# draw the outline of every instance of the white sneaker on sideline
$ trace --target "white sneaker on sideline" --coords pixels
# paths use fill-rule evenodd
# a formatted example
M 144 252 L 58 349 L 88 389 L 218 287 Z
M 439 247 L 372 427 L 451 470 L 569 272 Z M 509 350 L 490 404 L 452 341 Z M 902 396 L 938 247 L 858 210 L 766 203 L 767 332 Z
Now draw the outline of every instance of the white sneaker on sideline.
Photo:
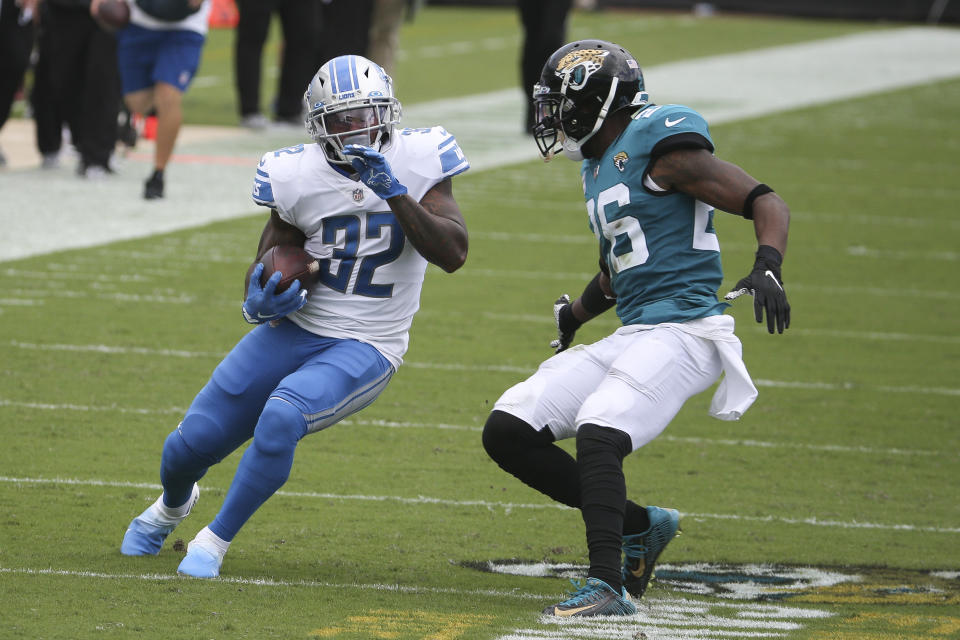
M 269 120 L 262 114 L 257 113 L 251 114 L 242 117 L 240 121 L 240 126 L 246 128 L 254 130 L 261 130 L 266 129 L 269 125 Z

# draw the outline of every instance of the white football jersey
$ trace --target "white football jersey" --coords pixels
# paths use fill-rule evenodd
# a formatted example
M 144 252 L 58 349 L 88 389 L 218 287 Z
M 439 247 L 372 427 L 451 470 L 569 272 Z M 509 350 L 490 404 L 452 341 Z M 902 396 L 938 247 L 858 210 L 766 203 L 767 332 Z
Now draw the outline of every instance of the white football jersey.
M 287 317 L 300 327 L 319 335 L 360 340 L 375 347 L 397 368 L 408 346 L 408 331 L 417 310 L 427 261 L 410 245 L 388 204 L 362 183 L 352 180 L 330 165 L 318 144 L 302 144 L 264 154 L 257 169 L 252 196 L 257 204 L 275 209 L 283 220 L 303 231 L 307 238 L 304 249 L 320 260 L 320 280 L 310 291 L 304 308 Z M 438 182 L 470 168 L 454 137 L 440 127 L 426 129 L 397 129 L 390 146 L 384 153 L 398 181 L 406 187 L 410 196 L 418 201 Z

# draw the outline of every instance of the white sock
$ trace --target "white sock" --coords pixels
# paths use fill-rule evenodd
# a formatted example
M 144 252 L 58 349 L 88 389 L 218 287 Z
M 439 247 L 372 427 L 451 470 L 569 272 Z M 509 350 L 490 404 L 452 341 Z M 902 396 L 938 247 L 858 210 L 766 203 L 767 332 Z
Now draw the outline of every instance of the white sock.
M 198 499 L 199 489 L 195 483 L 190 498 L 183 505 L 176 507 L 170 507 L 165 504 L 163 500 L 163 494 L 159 497 L 153 506 L 156 515 L 167 523 L 172 524 L 177 524 L 187 516 Z
M 197 544 L 208 551 L 215 552 L 221 558 L 225 555 L 231 543 L 222 539 L 211 531 L 207 525 L 196 535 L 188 547 Z

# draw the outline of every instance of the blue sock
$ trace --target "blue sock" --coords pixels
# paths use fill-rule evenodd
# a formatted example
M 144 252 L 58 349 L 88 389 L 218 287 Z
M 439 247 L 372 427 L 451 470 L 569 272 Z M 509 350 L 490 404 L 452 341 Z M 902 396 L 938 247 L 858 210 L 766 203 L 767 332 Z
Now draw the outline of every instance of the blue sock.
M 183 437 L 179 427 L 169 434 L 165 441 L 162 454 L 160 476 L 163 487 L 163 502 L 168 507 L 174 508 L 184 505 L 190 498 L 194 484 L 205 474 L 211 462 L 198 455 L 188 446 Z
M 225 541 L 231 541 L 239 530 L 258 508 L 286 482 L 293 464 L 295 446 L 306 433 L 306 422 L 300 410 L 284 400 L 271 398 L 264 407 L 254 433 L 253 442 L 244 453 L 220 512 L 209 526 L 210 530 Z

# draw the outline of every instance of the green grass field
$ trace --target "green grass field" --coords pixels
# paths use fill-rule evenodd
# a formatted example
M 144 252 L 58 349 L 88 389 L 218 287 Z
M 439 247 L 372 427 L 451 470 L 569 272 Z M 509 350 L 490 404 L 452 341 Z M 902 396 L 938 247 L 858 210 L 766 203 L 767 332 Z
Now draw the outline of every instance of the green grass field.
M 587 555 L 579 512 L 557 507 L 495 467 L 480 447 L 480 430 L 494 400 L 550 354 L 552 301 L 562 292 L 578 293 L 595 268 L 595 247 L 584 220 L 576 165 L 531 163 L 457 177 L 454 188 L 472 233 L 468 265 L 452 276 L 430 268 L 405 365 L 378 401 L 349 421 L 302 441 L 289 483 L 252 518 L 234 542 L 217 582 L 178 578 L 174 538 L 187 541 L 217 513 L 240 452 L 209 471 L 198 506 L 155 559 L 121 557 L 119 543 L 129 520 L 156 498 L 161 444 L 223 354 L 249 329 L 238 313 L 242 279 L 266 217 L 260 213 L 198 229 L 0 264 L 0 435 L 0 638 L 300 638 L 472 640 L 551 638 L 643 638 L 940 639 L 960 637 L 960 373 L 959 223 L 953 209 L 960 195 L 960 80 L 712 127 L 719 154 L 775 187 L 793 209 L 793 224 L 784 273 L 794 324 L 783 336 L 771 336 L 754 323 L 748 302 L 733 307 L 747 363 L 761 391 L 756 405 L 737 423 L 708 418 L 709 392 L 693 398 L 662 436 L 625 460 L 628 493 L 633 500 L 681 509 L 683 534 L 670 544 L 636 621 L 557 625 L 536 614 L 569 586 L 563 578 L 492 573 L 490 561 L 584 565 Z M 505 88 L 516 84 L 517 20 L 511 11 L 426 10 L 404 30 L 397 82 L 405 102 Z M 674 14 L 577 14 L 570 25 L 573 38 L 593 33 L 629 46 L 645 64 L 879 28 L 871 24 L 723 17 L 702 21 Z M 190 90 L 188 116 L 196 123 L 235 123 L 229 67 L 231 33 L 213 32 L 200 75 L 224 81 Z M 749 222 L 717 213 L 728 287 L 750 269 L 755 242 Z M 501 37 L 483 54 L 431 59 L 430 46 Z M 579 340 L 597 340 L 617 326 L 612 314 L 583 327 Z

